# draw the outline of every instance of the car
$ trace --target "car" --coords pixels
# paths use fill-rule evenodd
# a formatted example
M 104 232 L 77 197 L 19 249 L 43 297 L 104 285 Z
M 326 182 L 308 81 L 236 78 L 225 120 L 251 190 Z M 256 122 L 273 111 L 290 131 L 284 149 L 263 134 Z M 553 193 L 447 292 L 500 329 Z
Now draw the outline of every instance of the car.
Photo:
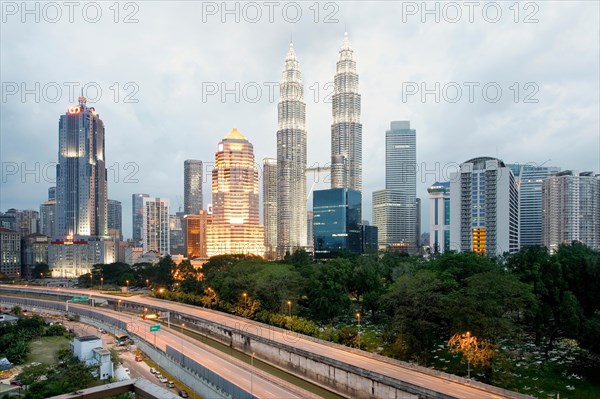
M 153 366 L 152 368 L 151 366 L 150 371 L 152 374 L 156 374 L 157 372 L 157 371 Z
M 187 398 L 189 397 L 188 393 L 184 390 L 180 390 L 178 393 L 179 396 L 183 398 Z
M 99 327 L 98 332 L 102 334 L 106 334 L 108 332 L 102 328 L 100 328 Z
M 166 386 L 169 388 L 174 388 L 175 386 L 174 382 L 172 381 L 168 381 Z
M 15 380 L 14 378 L 10 380 L 10 385 L 13 385 L 21 387 L 23 386 L 23 384 L 20 380 L 16 379 Z
M 167 383 L 168 381 L 169 380 L 165 377 L 163 376 L 162 375 L 160 379 L 159 377 L 159 381 L 162 383 Z
M 155 375 L 156 378 L 160 380 L 160 378 L 161 378 L 163 377 L 161 373 L 157 372 Z

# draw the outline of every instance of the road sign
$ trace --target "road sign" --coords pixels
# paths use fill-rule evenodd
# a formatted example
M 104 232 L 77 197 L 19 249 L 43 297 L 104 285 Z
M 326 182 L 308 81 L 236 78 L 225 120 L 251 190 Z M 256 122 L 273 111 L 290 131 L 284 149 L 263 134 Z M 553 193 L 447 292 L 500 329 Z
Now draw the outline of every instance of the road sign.
M 150 326 L 150 332 L 156 332 L 160 330 L 160 325 L 152 325 L 154 326 Z
M 80 302 L 87 301 L 90 299 L 86 296 L 82 297 L 74 297 L 72 298 L 72 302 Z

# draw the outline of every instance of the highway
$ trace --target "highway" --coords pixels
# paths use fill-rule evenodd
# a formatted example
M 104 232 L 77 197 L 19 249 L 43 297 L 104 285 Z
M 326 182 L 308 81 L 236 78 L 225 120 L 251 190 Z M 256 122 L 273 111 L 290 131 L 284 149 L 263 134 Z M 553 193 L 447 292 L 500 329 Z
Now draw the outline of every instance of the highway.
M 497 390 L 492 387 L 488 390 L 483 387 L 468 384 L 416 369 L 393 362 L 389 362 L 342 348 L 328 345 L 309 337 L 276 329 L 264 324 L 244 319 L 208 309 L 142 296 L 132 296 L 122 300 L 150 307 L 154 306 L 167 308 L 172 311 L 193 316 L 246 331 L 276 342 L 332 359 L 417 386 L 436 391 L 452 397 L 468 399 L 495 399 L 522 398 L 527 396 L 520 394 Z M 248 383 L 250 377 L 248 370 L 241 370 L 231 376 L 233 382 L 241 384 Z M 78 295 L 91 295 L 90 290 L 58 289 L 51 289 L 32 287 L 27 287 L 33 290 L 69 292 Z M 165 340 L 173 345 L 180 344 L 181 337 L 177 337 L 171 333 Z M 108 298 L 114 301 L 116 296 L 92 292 L 94 297 Z M 190 342 L 190 349 L 202 357 L 206 352 L 199 348 L 193 348 Z M 205 364 L 213 370 L 221 370 L 211 366 L 220 367 L 218 363 Z M 272 394 L 267 388 L 261 386 L 261 393 L 266 394 Z M 164 345 L 164 341 L 157 341 L 157 345 Z M 186 354 L 188 349 L 186 343 Z

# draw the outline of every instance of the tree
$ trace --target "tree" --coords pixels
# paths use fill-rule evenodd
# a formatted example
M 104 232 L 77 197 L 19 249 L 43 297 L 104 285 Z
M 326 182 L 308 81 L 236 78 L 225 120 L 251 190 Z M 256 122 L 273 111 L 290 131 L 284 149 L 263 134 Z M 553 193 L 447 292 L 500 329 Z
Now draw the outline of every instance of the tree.
M 22 315 L 23 313 L 23 311 L 21 307 L 17 305 L 16 305 L 11 309 L 11 313 L 15 315 Z
M 350 300 L 347 289 L 349 276 L 352 267 L 351 262 L 347 259 L 336 258 L 331 260 L 327 263 L 318 265 L 318 269 L 311 279 L 308 291 L 308 298 L 309 310 L 312 316 L 316 319 L 323 322 L 331 322 L 335 318 L 348 315 L 350 310 Z
M 465 333 L 458 333 L 452 336 L 448 342 L 451 352 L 461 353 L 464 359 L 466 359 L 468 364 L 468 378 L 470 378 L 470 365 L 473 364 L 475 366 L 480 365 L 486 370 L 486 378 L 489 382 L 491 379 L 491 375 L 487 377 L 488 373 L 487 371 L 491 370 L 492 362 L 495 353 L 493 345 L 485 341 L 477 340 L 479 339 L 468 331 Z
M 50 276 L 50 269 L 48 264 L 40 262 L 38 262 L 34 267 L 33 271 L 32 272 L 33 277 L 36 278 L 39 276 L 47 277 Z

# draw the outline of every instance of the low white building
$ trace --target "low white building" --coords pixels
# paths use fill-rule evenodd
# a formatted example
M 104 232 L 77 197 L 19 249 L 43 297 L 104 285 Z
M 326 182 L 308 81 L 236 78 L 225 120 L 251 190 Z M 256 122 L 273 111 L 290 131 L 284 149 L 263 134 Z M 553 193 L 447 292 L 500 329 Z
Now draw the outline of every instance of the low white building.
M 102 347 L 102 339 L 96 336 L 83 336 L 81 337 L 75 337 L 71 344 L 71 349 L 74 355 L 81 361 L 86 363 L 86 365 L 95 365 L 99 366 L 98 372 L 100 379 L 104 380 L 112 378 L 114 374 L 114 369 L 110 354 L 110 352 Z

